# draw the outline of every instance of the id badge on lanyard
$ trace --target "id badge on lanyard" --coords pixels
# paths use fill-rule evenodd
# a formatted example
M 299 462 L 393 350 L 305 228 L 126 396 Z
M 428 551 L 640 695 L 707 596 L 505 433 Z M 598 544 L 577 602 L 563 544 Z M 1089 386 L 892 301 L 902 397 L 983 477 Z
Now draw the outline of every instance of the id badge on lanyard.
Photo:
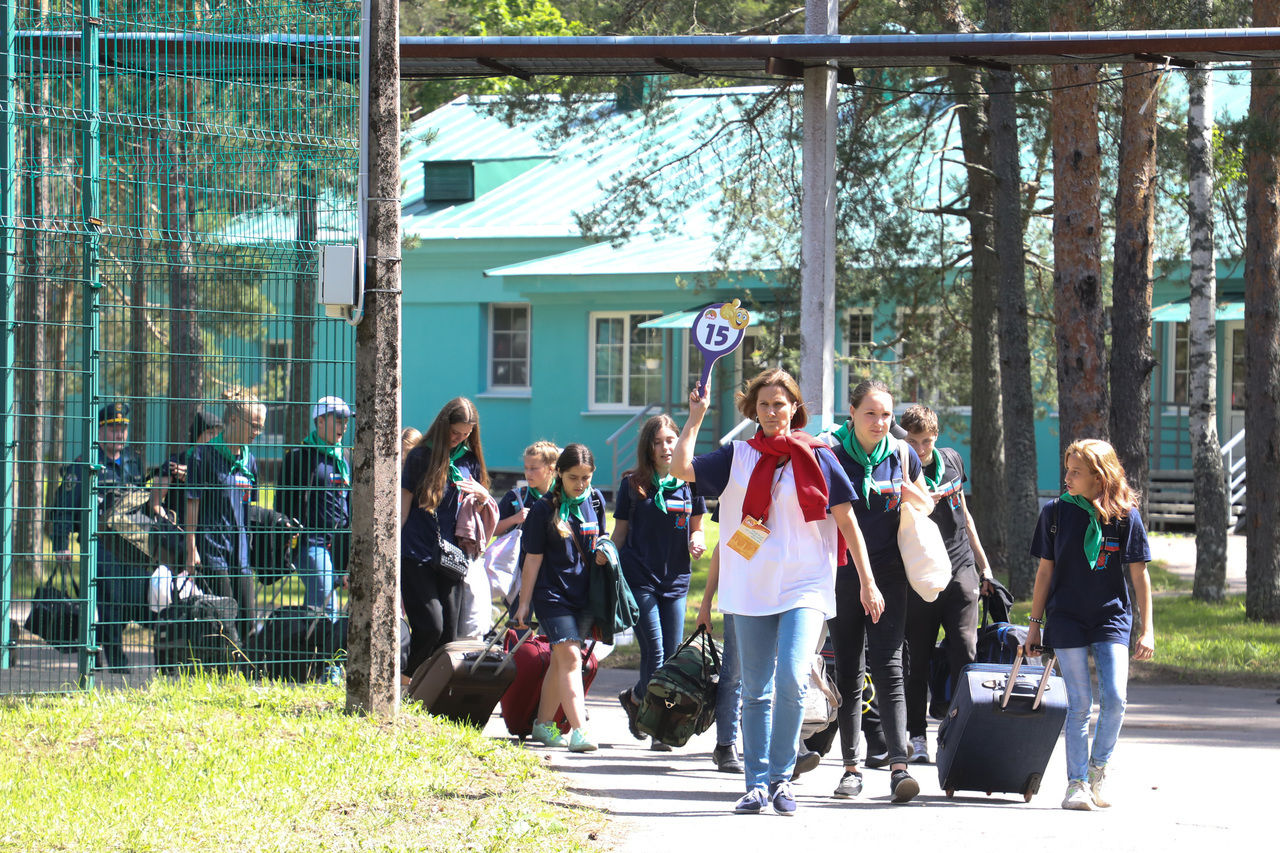
M 744 514 L 741 524 L 726 543 L 727 547 L 747 560 L 751 560 L 759 550 L 771 532 L 763 520 Z M 777 476 L 771 490 L 771 501 L 775 498 L 785 467 L 785 463 L 778 468 Z

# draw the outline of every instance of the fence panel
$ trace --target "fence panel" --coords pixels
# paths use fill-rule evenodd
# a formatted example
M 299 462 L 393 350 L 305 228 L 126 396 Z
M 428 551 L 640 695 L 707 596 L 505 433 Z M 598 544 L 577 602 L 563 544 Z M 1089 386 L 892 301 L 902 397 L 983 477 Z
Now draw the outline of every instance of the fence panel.
M 333 675 L 343 643 L 344 510 L 349 479 L 343 440 L 354 390 L 354 331 L 316 305 L 318 246 L 356 241 L 359 0 L 202 3 L 105 0 L 2 0 L 4 81 L 0 83 L 0 204 L 4 323 L 0 481 L 0 693 L 28 693 L 136 683 L 197 664 L 307 679 Z

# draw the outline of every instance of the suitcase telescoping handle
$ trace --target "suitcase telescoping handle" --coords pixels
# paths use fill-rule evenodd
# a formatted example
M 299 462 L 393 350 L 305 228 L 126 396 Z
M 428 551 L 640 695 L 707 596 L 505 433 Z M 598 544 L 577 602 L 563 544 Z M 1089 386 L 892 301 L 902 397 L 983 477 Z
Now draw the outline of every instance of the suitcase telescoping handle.
M 505 655 L 502 662 L 497 671 L 501 672 L 513 663 L 515 652 L 528 640 L 535 635 L 536 626 L 531 620 L 525 632 Z M 505 631 L 499 631 L 495 629 L 489 639 L 482 653 L 478 655 L 468 671 L 473 675 L 500 639 L 505 636 Z M 514 628 L 513 617 L 509 616 L 506 623 L 506 628 Z
M 1000 705 L 1001 709 L 1005 709 L 1010 701 L 1017 676 L 1020 670 L 1026 649 L 1023 645 L 1019 645 L 1006 684 Z M 1056 657 L 1050 649 L 1050 658 L 1045 664 L 1031 707 L 1033 711 L 1038 709 L 1041 703 L 1056 661 Z

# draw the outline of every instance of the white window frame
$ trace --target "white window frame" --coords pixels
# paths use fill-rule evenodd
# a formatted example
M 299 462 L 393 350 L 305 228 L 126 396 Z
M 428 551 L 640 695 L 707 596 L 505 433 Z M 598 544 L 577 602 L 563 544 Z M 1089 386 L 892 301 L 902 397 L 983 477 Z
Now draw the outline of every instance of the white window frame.
M 631 318 L 637 315 L 650 315 L 649 320 L 663 315 L 661 311 L 644 309 L 615 311 L 594 311 L 588 313 L 588 350 L 587 354 L 588 370 L 588 411 L 593 412 L 607 412 L 632 413 L 641 411 L 644 407 L 631 405 L 625 402 L 630 396 L 630 377 L 631 343 L 630 336 Z M 624 333 L 622 375 L 622 403 L 598 402 L 595 395 L 596 385 L 596 334 L 597 322 L 603 319 L 622 319 L 624 323 Z
M 854 375 L 858 375 L 858 369 L 847 360 L 852 354 L 852 342 L 848 333 L 853 317 L 868 317 L 871 321 L 871 338 L 866 342 L 874 353 L 875 347 L 875 314 L 874 307 L 858 307 L 847 310 L 843 318 L 843 327 L 841 331 L 841 353 L 846 360 L 842 363 L 840 373 L 840 393 L 836 402 L 840 411 L 836 413 L 836 420 L 841 421 L 841 413 L 849 411 L 851 381 Z
M 533 316 L 530 303 L 524 302 L 489 303 L 486 368 L 486 386 L 488 394 L 498 396 L 508 395 L 513 396 L 527 396 L 531 393 Z M 496 331 L 495 310 L 499 309 L 524 308 L 527 322 L 527 347 L 524 357 L 526 365 L 526 375 L 530 381 L 522 385 L 512 384 L 495 384 L 493 377 L 493 371 L 495 355 L 494 336 Z
M 936 319 L 942 317 L 942 309 L 935 305 L 920 306 L 914 311 L 899 307 L 895 312 L 895 337 L 899 338 L 893 347 L 896 364 L 893 369 L 895 409 L 899 414 L 910 405 L 918 403 L 929 407 L 938 412 L 945 412 L 962 415 L 971 414 L 972 406 L 967 404 L 957 405 L 944 405 L 932 400 L 909 399 L 906 395 L 907 378 L 905 373 L 908 369 L 903 360 L 901 333 L 904 318 L 913 313 L 917 315 L 927 313 L 933 315 Z

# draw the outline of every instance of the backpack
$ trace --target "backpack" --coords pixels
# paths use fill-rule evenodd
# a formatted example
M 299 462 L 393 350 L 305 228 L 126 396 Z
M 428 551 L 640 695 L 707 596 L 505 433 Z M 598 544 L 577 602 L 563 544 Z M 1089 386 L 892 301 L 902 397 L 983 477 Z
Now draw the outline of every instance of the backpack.
M 701 625 L 654 674 L 648 684 L 636 718 L 636 726 L 643 733 L 671 746 L 682 746 L 694 735 L 706 731 L 714 721 L 720 663 L 719 650 L 714 640 Z
M 322 609 L 308 606 L 282 606 L 275 609 L 261 627 L 248 638 L 248 655 L 266 676 L 293 682 L 319 680 L 329 665 L 339 662 L 345 655 L 347 621 L 345 617 L 333 622 Z

